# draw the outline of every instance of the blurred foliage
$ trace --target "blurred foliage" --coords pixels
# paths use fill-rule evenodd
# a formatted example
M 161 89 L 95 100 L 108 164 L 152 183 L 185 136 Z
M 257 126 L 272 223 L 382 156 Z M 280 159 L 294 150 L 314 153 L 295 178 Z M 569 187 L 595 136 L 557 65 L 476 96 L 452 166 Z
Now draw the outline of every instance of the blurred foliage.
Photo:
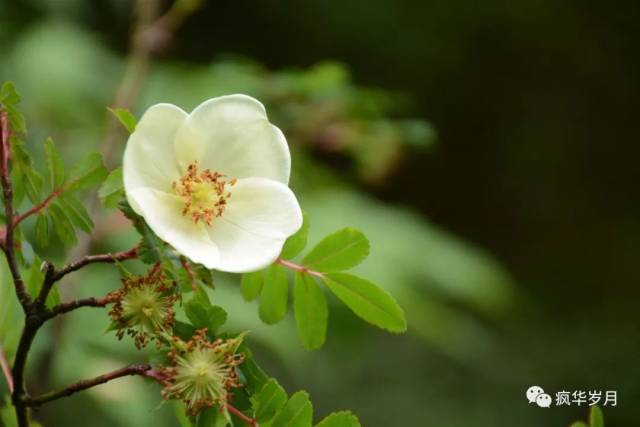
M 184 30 L 175 57 L 164 58 L 155 66 L 134 114 L 156 101 L 174 102 L 188 110 L 210 96 L 240 91 L 260 98 L 294 147 L 292 183 L 312 217 L 311 244 L 328 232 L 353 223 L 367 233 L 374 249 L 368 261 L 356 269 L 393 291 L 407 312 L 410 339 L 385 338 L 331 306 L 327 347 L 310 356 L 298 345 L 292 317 L 269 329 L 259 320 L 257 308 L 243 302 L 236 282 L 224 275 L 215 278 L 214 302 L 228 306 L 231 328 L 252 329 L 251 340 L 262 346 L 261 355 L 287 389 L 308 388 L 321 414 L 340 403 L 358 413 L 365 426 L 404 424 L 458 426 L 564 426 L 584 415 L 573 407 L 540 411 L 527 406 L 523 392 L 532 382 L 559 388 L 618 388 L 624 403 L 608 412 L 607 419 L 637 425 L 638 413 L 627 403 L 640 396 L 635 378 L 636 327 L 634 279 L 637 275 L 638 219 L 627 192 L 637 181 L 636 157 L 625 142 L 637 86 L 637 58 L 631 55 L 636 38 L 622 31 L 634 27 L 635 6 L 527 1 L 514 7 L 500 2 L 388 2 L 375 4 L 313 1 L 276 7 L 269 3 L 212 4 Z M 105 112 L 122 72 L 129 10 L 125 2 L 99 2 L 105 9 L 75 0 L 60 2 L 27 1 L 19 7 L 0 1 L 0 45 L 4 48 L 0 79 L 16 80 L 23 93 L 27 119 L 31 124 L 29 144 L 38 144 L 51 133 L 69 165 L 96 148 L 104 133 Z M 39 338 L 33 363 L 42 366 L 42 384 L 60 384 L 104 371 L 134 357 L 128 347 L 92 334 L 107 327 L 106 319 L 86 310 Z M 134 395 L 145 409 L 159 404 L 150 387 L 136 380 L 123 380 L 43 409 L 41 415 L 53 425 L 69 425 L 69 412 L 100 425 L 170 425 L 167 406 L 153 412 L 127 405 Z M 97 266 L 63 287 L 63 294 L 84 296 L 112 290 L 118 278 Z M 102 237 L 94 250 L 120 249 L 134 243 L 121 218 L 93 218 Z M 357 86 L 348 73 L 353 68 L 357 79 L 409 89 L 436 123 L 443 145 L 433 158 L 428 156 L 436 141 L 434 129 L 421 119 L 412 96 Z M 477 242 L 494 242 L 526 288 L 515 288 L 512 277 L 490 253 L 443 230 L 442 223 L 452 224 Z M 326 57 L 343 57 L 351 67 L 332 62 L 274 72 L 254 61 L 233 56 L 210 62 L 212 52 L 241 51 L 270 64 L 309 64 Z M 2 287 L 0 291 L 0 326 L 14 322 Z M 380 186 L 387 198 L 406 201 L 406 206 L 386 203 L 366 193 Z M 248 19 L 246 35 L 233 28 L 240 19 Z M 415 207 L 432 212 L 438 222 L 426 220 Z M 353 348 L 371 349 L 364 360 Z M 83 337 L 83 345 L 70 345 L 71 338 Z M 70 23 L 74 20 L 97 31 L 92 32 Z M 47 352 L 54 343 L 58 352 L 53 359 Z

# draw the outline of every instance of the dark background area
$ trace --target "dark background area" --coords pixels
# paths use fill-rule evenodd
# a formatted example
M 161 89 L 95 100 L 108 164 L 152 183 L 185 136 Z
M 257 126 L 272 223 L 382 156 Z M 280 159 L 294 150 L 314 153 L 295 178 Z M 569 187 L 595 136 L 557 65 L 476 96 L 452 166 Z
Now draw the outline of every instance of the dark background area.
M 207 63 L 224 55 L 248 56 L 272 68 L 304 67 L 329 58 L 349 65 L 355 82 L 409 94 L 406 108 L 429 120 L 437 130 L 440 142 L 436 150 L 410 154 L 384 183 L 360 186 L 380 199 L 415 207 L 436 223 L 493 253 L 504 262 L 530 301 L 506 322 L 493 326 L 511 343 L 508 352 L 497 356 L 487 378 L 498 372 L 508 377 L 516 359 L 528 364 L 524 371 L 554 389 L 610 389 L 619 391 L 619 408 L 604 408 L 610 426 L 640 424 L 640 412 L 633 407 L 640 396 L 637 300 L 639 295 L 640 228 L 638 114 L 640 94 L 640 57 L 638 53 L 640 3 L 633 1 L 600 2 L 525 0 L 519 2 L 458 0 L 443 2 L 408 0 L 351 1 L 209 1 L 177 34 L 173 48 L 160 59 Z M 466 370 L 425 350 L 393 362 L 416 368 L 426 379 L 463 399 L 475 400 L 477 412 L 491 399 L 494 425 L 517 425 L 517 417 L 500 418 L 500 399 L 517 400 L 529 384 L 523 381 L 511 390 L 483 389 L 482 375 L 468 384 Z M 127 50 L 129 11 L 104 0 L 86 3 L 73 18 L 97 33 L 111 48 L 124 54 Z M 16 30 L 42 18 L 38 5 L 27 3 L 10 8 Z M 400 390 L 397 397 L 409 408 L 424 402 L 425 413 L 429 411 L 428 396 L 408 397 Z M 583 417 L 584 409 L 572 409 L 572 415 Z

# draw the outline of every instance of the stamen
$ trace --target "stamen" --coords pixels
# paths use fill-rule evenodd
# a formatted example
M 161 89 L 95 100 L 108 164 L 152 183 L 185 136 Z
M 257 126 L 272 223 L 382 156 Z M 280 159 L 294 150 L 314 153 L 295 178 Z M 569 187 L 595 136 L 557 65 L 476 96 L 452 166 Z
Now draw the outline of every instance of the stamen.
M 217 172 L 206 169 L 199 173 L 196 161 L 188 166 L 187 171 L 179 180 L 172 183 L 172 187 L 177 195 L 181 196 L 184 202 L 183 215 L 189 215 L 196 224 L 201 220 L 211 227 L 214 218 L 221 216 L 226 208 L 228 199 L 232 196 L 227 187 L 234 186 L 237 180 L 235 178 L 229 179 L 224 175 Z

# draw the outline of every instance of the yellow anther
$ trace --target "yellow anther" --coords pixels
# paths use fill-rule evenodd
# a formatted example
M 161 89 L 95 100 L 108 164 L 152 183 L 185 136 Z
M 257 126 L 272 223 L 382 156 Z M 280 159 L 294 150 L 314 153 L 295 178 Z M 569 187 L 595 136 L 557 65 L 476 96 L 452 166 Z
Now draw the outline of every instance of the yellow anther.
M 202 221 L 208 225 L 212 225 L 213 219 L 222 215 L 227 206 L 227 201 L 231 195 L 227 188 L 236 184 L 236 179 L 228 179 L 223 175 L 217 172 L 213 172 L 208 169 L 198 172 L 197 161 L 188 166 L 187 171 L 179 180 L 172 183 L 172 186 L 177 195 L 181 196 L 184 202 L 183 215 L 189 215 L 195 223 Z

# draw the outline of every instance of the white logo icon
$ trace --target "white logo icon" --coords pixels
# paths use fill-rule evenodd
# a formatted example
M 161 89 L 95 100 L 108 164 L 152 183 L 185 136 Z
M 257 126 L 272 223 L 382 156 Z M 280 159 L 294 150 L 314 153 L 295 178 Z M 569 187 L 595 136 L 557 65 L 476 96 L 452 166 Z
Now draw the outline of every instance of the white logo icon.
M 536 399 L 539 395 L 544 394 L 544 390 L 541 387 L 537 386 L 532 386 L 527 389 L 526 394 L 527 400 L 528 398 L 529 403 L 537 403 Z
M 537 395 L 536 399 L 536 403 L 539 407 L 548 408 L 549 408 L 552 402 L 552 399 L 550 395 L 545 393 L 542 393 Z

